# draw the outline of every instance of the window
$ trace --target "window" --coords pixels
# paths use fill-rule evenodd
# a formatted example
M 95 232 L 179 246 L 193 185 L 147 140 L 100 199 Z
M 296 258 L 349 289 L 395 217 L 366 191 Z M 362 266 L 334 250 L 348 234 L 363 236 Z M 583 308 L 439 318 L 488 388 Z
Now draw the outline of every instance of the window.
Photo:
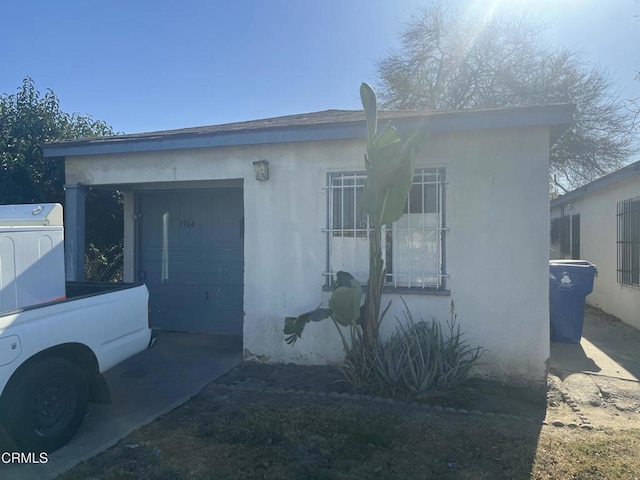
M 563 216 L 561 219 L 561 254 L 562 258 L 567 258 L 570 254 L 571 250 L 570 235 L 570 216 Z
M 560 238 L 561 237 L 560 232 L 561 218 L 555 218 L 551 220 L 550 237 L 550 241 L 551 245 L 559 245 L 561 241 Z
M 571 259 L 580 259 L 580 215 L 576 214 L 571 216 Z
M 444 289 L 445 269 L 445 197 L 444 192 L 445 168 L 425 168 L 416 171 L 411 190 L 408 196 L 403 217 L 390 226 L 386 226 L 382 238 L 386 269 L 386 285 L 392 287 Z M 363 284 L 368 280 L 369 256 L 369 232 L 371 225 L 367 216 L 361 207 L 360 200 L 366 177 L 363 172 L 330 174 L 328 179 L 327 212 L 327 254 L 326 283 L 329 287 L 336 272 L 342 270 L 350 272 Z
M 563 208 L 562 216 L 551 220 L 550 237 L 551 248 L 555 251 L 558 258 L 563 258 L 580 259 L 580 215 L 565 215 Z
M 360 205 L 360 199 L 366 178 L 366 174 L 356 173 L 350 174 L 340 174 L 332 175 L 330 189 L 332 196 L 331 202 L 332 208 L 331 232 L 334 237 L 354 237 L 367 238 L 369 225 L 367 217 Z
M 626 285 L 640 286 L 640 197 L 639 197 L 618 202 L 617 209 L 617 269 L 618 283 Z

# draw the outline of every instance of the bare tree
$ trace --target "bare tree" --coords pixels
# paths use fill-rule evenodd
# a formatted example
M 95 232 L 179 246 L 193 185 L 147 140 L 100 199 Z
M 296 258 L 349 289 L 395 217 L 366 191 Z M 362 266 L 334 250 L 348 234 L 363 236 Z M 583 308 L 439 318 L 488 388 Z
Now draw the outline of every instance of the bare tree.
M 452 109 L 485 108 L 563 103 L 576 104 L 575 123 L 551 149 L 551 180 L 568 188 L 575 188 L 622 166 L 636 150 L 634 140 L 634 118 L 614 90 L 610 76 L 601 67 L 587 65 L 578 52 L 545 46 L 542 37 L 543 28 L 526 17 L 507 17 L 495 16 L 482 20 L 458 14 L 436 2 L 411 19 L 401 34 L 401 46 L 378 64 L 379 86 L 383 107 L 389 109 Z

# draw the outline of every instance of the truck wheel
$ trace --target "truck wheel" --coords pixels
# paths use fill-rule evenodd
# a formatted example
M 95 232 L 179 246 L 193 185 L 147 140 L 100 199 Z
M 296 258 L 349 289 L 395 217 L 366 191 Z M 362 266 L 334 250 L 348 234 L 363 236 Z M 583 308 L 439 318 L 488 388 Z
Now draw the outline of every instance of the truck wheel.
M 4 421 L 17 446 L 24 451 L 35 452 L 51 452 L 65 445 L 77 430 L 83 420 L 87 409 L 88 397 L 88 384 L 86 376 L 76 364 L 61 358 L 47 358 L 29 365 L 12 384 L 5 405 Z

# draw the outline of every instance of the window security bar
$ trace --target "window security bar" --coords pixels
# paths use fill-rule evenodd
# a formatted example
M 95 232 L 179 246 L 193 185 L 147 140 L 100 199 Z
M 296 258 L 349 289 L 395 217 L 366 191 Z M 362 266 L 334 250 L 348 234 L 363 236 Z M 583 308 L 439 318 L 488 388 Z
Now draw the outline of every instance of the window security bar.
M 635 197 L 617 203 L 617 279 L 619 284 L 634 286 L 640 286 L 640 197 Z
M 445 256 L 445 234 L 451 229 L 445 222 L 445 193 L 447 184 L 444 174 L 445 168 L 422 168 L 415 171 L 412 188 L 405 204 L 405 215 L 391 226 L 386 226 L 382 234 L 382 243 L 386 272 L 386 285 L 398 288 L 444 289 L 444 280 L 450 276 L 446 273 Z M 342 270 L 350 271 L 358 280 L 364 283 L 368 280 L 368 244 L 373 224 L 361 207 L 360 200 L 366 179 L 365 172 L 328 173 L 328 185 L 325 189 L 327 201 L 327 223 L 320 227 L 327 237 L 327 267 L 323 273 L 329 286 L 335 271 Z
M 321 274 L 326 280 L 326 285 L 333 287 L 334 283 L 333 281 L 335 277 L 337 272 L 327 272 L 323 271 Z M 363 285 L 367 285 L 368 276 L 368 272 L 348 272 L 358 279 L 365 279 L 360 283 Z M 441 280 L 451 278 L 451 275 L 447 273 L 443 274 L 439 273 L 427 273 L 427 277 L 437 278 Z M 433 289 L 434 287 L 427 284 L 420 285 L 412 284 L 409 288 L 429 289 Z M 393 283 L 386 282 L 384 286 L 389 286 L 397 288 Z M 395 274 L 398 275 L 404 275 L 402 274 Z M 404 285 L 400 286 L 404 288 Z M 387 278 L 389 275 L 387 273 Z

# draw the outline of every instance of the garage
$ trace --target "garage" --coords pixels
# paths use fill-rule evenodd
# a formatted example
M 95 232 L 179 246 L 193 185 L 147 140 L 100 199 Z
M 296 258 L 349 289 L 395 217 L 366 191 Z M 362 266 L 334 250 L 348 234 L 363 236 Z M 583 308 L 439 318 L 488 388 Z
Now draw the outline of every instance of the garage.
M 182 190 L 139 192 L 136 196 L 138 250 L 138 276 L 149 288 L 152 325 L 153 329 L 188 332 L 242 335 L 243 316 L 244 226 L 243 189 L 230 188 L 210 190 Z

